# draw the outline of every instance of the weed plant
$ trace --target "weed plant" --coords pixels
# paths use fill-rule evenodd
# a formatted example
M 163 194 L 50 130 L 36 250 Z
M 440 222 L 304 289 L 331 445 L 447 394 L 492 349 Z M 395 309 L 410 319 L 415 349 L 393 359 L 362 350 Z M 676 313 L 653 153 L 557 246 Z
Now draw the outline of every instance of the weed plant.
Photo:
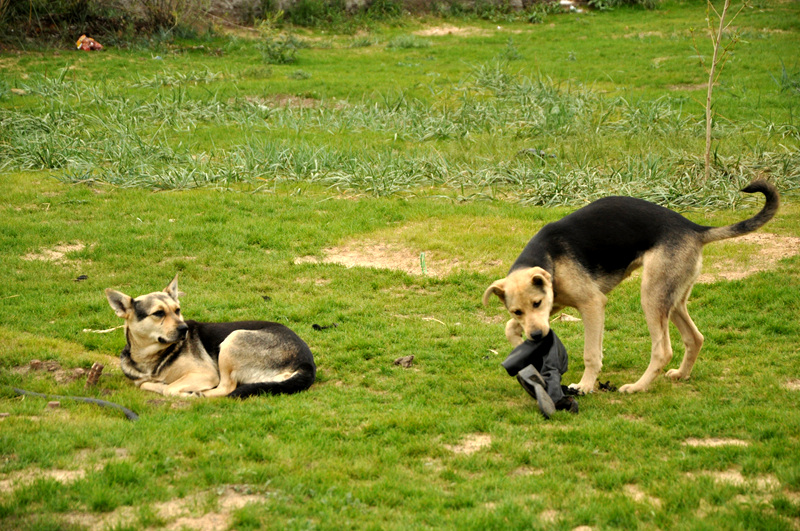
M 421 38 L 414 35 L 399 35 L 394 37 L 388 41 L 386 46 L 389 48 L 406 49 L 427 48 L 431 46 L 430 41 Z

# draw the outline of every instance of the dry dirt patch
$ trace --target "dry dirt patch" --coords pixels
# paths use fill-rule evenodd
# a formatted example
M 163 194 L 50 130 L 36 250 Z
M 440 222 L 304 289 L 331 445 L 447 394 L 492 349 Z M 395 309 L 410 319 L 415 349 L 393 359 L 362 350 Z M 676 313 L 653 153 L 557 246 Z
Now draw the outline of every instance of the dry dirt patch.
M 232 512 L 251 503 L 264 503 L 267 499 L 267 495 L 251 494 L 247 486 L 229 485 L 213 493 L 217 503 L 217 510 L 200 514 L 211 492 L 207 491 L 157 504 L 154 507 L 157 516 L 167 522 L 163 529 L 174 530 L 191 529 L 195 531 L 214 531 L 228 528 L 231 524 Z M 114 527 L 125 527 L 135 523 L 137 513 L 130 507 L 121 507 L 108 514 L 81 513 L 76 512 L 65 515 L 65 519 L 68 523 L 80 525 L 93 531 L 99 531 Z
M 82 368 L 64 369 L 58 361 L 52 360 L 43 361 L 37 360 L 31 360 L 28 365 L 11 368 L 11 372 L 22 375 L 26 375 L 32 372 L 45 372 L 51 374 L 57 383 L 62 384 L 71 382 L 86 376 L 89 372 Z
M 400 244 L 392 243 L 362 242 L 322 250 L 325 256 L 321 259 L 313 256 L 300 257 L 296 259 L 294 263 L 327 263 L 338 264 L 348 268 L 361 267 L 402 271 L 414 275 L 422 275 L 424 270 L 426 275 L 438 277 L 444 276 L 465 265 L 457 258 L 444 258 L 432 253 L 414 251 Z
M 800 380 L 791 380 L 785 384 L 785 387 L 790 390 L 795 391 L 800 391 Z
M 659 498 L 653 497 L 647 494 L 638 486 L 634 484 L 628 484 L 624 486 L 624 490 L 627 496 L 637 502 L 649 504 L 657 508 L 661 508 L 661 501 Z
M 730 469 L 725 471 L 703 472 L 697 475 L 705 475 L 710 477 L 719 483 L 725 483 L 736 486 L 750 485 L 759 490 L 774 490 L 780 488 L 780 482 L 773 475 L 766 475 L 753 478 L 745 478 L 737 469 Z M 696 476 L 696 474 L 691 473 L 686 474 L 691 478 Z
M 684 441 L 683 445 L 693 447 L 710 447 L 733 446 L 740 446 L 745 447 L 750 446 L 748 442 L 743 440 L 727 438 L 707 438 L 703 439 L 689 438 Z
M 413 32 L 415 35 L 423 37 L 444 36 L 448 35 L 469 36 L 485 36 L 490 34 L 491 32 L 480 28 L 467 26 L 468 27 L 458 27 L 453 25 L 445 24 L 444 25 L 427 28 Z
M 491 436 L 486 434 L 472 434 L 463 438 L 459 444 L 455 445 L 444 445 L 445 448 L 457 454 L 462 454 L 469 455 L 474 453 L 491 445 Z
M 19 471 L 0 479 L 0 493 L 10 493 L 20 486 L 31 483 L 40 478 L 51 479 L 60 483 L 70 483 L 76 481 L 85 477 L 85 470 L 66 470 L 56 469 L 44 470 L 37 468 L 30 468 L 25 470 Z
M 775 268 L 779 260 L 800 254 L 800 238 L 788 236 L 781 236 L 769 233 L 751 233 L 730 241 L 730 245 L 741 246 L 745 248 L 750 247 L 749 260 L 743 266 L 730 259 L 725 259 L 710 263 L 705 272 L 699 276 L 698 283 L 708 283 L 720 280 L 739 280 L 759 272 Z
M 72 252 L 76 252 L 85 249 L 86 245 L 80 242 L 75 243 L 60 243 L 49 249 L 42 249 L 34 253 L 29 253 L 21 258 L 27 261 L 34 261 L 34 260 L 50 262 L 59 262 L 65 260 L 66 254 Z
M 542 512 L 539 516 L 540 520 L 544 523 L 549 524 L 555 524 L 559 519 L 559 511 L 554 510 L 550 509 Z

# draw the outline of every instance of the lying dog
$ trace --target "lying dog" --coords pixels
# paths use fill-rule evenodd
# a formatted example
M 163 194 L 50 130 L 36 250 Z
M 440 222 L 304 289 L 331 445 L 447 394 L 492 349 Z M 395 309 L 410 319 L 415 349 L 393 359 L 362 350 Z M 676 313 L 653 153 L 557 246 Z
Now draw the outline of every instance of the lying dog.
M 506 323 L 505 336 L 515 348 L 526 339 L 537 341 L 549 333 L 549 316 L 567 306 L 576 308 L 582 316 L 585 328 L 584 373 L 579 383 L 569 386 L 583 393 L 592 392 L 602 365 L 602 343 L 606 294 L 638 268 L 642 266 L 641 301 L 652 340 L 651 361 L 645 372 L 637 382 L 620 387 L 620 393 L 645 391 L 671 360 L 672 352 L 668 327 L 670 318 L 678 329 L 686 348 L 681 366 L 666 373 L 671 379 L 688 379 L 704 339 L 687 312 L 687 300 L 701 269 L 703 246 L 708 243 L 738 236 L 754 231 L 769 221 L 778 210 L 780 201 L 776 188 L 766 181 L 756 180 L 741 191 L 748 193 L 761 192 L 766 198 L 764 208 L 752 218 L 724 227 L 701 226 L 668 209 L 643 200 L 627 197 L 609 197 L 598 200 L 557 221 L 546 225 L 530 240 L 505 277 L 491 284 L 483 294 L 483 304 L 487 305 L 492 294 L 498 296 L 513 317 Z
M 121 366 L 123 373 L 142 389 L 172 396 L 220 396 L 243 397 L 260 394 L 290 394 L 308 389 L 315 380 L 316 368 L 310 348 L 292 330 L 278 323 L 263 321 L 251 321 L 220 323 L 204 323 L 185 320 L 181 317 L 176 276 L 163 292 L 155 292 L 135 298 L 111 289 L 105 291 L 109 303 L 118 316 L 124 319 L 127 344 L 121 354 Z

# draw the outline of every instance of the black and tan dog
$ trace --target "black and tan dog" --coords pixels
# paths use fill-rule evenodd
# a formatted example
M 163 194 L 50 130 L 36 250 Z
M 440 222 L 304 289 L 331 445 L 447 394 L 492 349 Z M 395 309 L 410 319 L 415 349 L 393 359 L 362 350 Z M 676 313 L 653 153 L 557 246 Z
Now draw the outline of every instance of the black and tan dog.
M 505 335 L 514 347 L 523 342 L 523 336 L 534 341 L 547 335 L 550 329 L 549 316 L 567 306 L 576 308 L 583 318 L 585 329 L 584 372 L 580 382 L 570 386 L 584 393 L 592 391 L 602 365 L 602 344 L 606 295 L 637 268 L 642 267 L 641 301 L 652 340 L 651 361 L 645 372 L 637 382 L 619 387 L 621 392 L 645 391 L 673 358 L 668 328 L 670 318 L 678 329 L 686 348 L 681 366 L 666 373 L 671 379 L 688 379 L 704 339 L 688 314 L 687 300 L 701 269 L 703 245 L 711 242 L 743 235 L 761 227 L 773 217 L 779 208 L 779 196 L 773 184 L 759 180 L 751 183 L 741 191 L 748 193 L 761 192 L 767 200 L 761 211 L 752 218 L 724 227 L 701 226 L 668 209 L 643 200 L 626 197 L 609 197 L 598 200 L 557 221 L 546 225 L 530 240 L 505 277 L 493 283 L 483 294 L 483 303 L 487 305 L 492 294 L 499 297 L 513 317 L 506 323 Z
M 135 298 L 111 289 L 105 291 L 109 303 L 118 316 L 124 319 L 127 343 L 121 354 L 121 367 L 125 375 L 130 378 L 142 389 L 172 396 L 220 396 L 243 397 L 260 394 L 290 394 L 308 389 L 315 380 L 316 368 L 311 351 L 305 342 L 287 327 L 278 323 L 263 321 L 250 321 L 219 323 L 204 323 L 183 319 L 179 308 L 177 275 L 163 292 L 154 292 Z

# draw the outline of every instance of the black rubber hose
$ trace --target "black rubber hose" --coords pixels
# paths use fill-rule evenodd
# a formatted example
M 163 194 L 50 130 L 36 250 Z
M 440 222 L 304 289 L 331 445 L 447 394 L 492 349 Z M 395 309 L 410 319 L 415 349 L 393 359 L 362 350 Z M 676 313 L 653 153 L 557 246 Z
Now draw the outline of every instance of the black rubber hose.
M 51 395 L 44 394 L 28 391 L 16 388 L 12 388 L 18 395 L 28 395 L 51 399 L 66 399 L 73 400 L 95 404 L 102 407 L 107 407 L 120 410 L 129 420 L 134 421 L 138 420 L 139 416 L 133 411 L 118 404 L 98 399 L 86 397 Z

